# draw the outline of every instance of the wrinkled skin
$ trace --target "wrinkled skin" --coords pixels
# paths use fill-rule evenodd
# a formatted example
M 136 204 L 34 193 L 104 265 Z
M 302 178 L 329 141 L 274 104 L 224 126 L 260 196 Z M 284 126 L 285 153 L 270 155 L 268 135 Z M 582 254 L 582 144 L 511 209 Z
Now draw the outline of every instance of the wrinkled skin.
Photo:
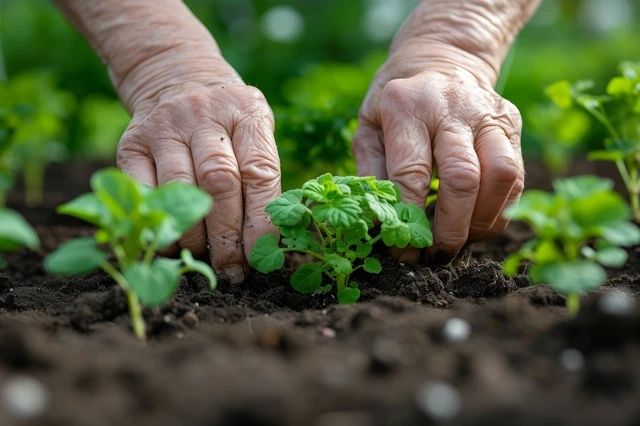
M 205 253 L 209 242 L 212 255 L 212 261 L 217 270 L 235 281 L 241 281 L 244 277 L 245 260 L 249 249 L 260 235 L 274 231 L 264 211 L 265 204 L 280 194 L 280 165 L 274 138 L 274 121 L 272 112 L 261 92 L 253 87 L 233 82 L 229 84 L 220 83 L 170 92 L 164 95 L 155 105 L 144 108 L 142 112 L 135 112 L 130 125 L 121 139 L 117 158 L 118 166 L 141 182 L 154 186 L 172 181 L 181 181 L 197 185 L 212 195 L 215 201 L 215 208 L 205 221 L 186 233 L 178 243 L 198 255 Z
M 521 118 L 516 107 L 496 94 L 490 84 L 475 75 L 475 70 L 460 66 L 443 66 L 432 60 L 427 66 L 416 66 L 416 73 L 406 69 L 408 58 L 398 55 L 391 57 L 377 76 L 360 112 L 360 124 L 353 147 L 360 173 L 390 179 L 398 184 L 406 201 L 424 206 L 428 192 L 430 180 L 436 167 L 440 183 L 434 223 L 435 249 L 454 254 L 469 241 L 475 241 L 492 236 L 502 231 L 508 222 L 500 215 L 504 208 L 519 199 L 524 187 L 524 170 L 520 147 Z M 405 260 L 415 260 L 416 252 L 408 251 L 401 256 Z

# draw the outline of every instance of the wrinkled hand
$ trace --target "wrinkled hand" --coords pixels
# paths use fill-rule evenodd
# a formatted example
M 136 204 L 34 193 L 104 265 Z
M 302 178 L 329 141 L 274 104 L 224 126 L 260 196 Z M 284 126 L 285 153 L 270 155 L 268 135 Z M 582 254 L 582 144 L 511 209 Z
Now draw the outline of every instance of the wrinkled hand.
M 163 84 L 162 94 L 150 96 L 139 96 L 144 99 L 136 103 L 131 123 L 120 141 L 117 159 L 119 167 L 142 183 L 154 186 L 172 181 L 182 181 L 197 185 L 212 195 L 214 202 L 213 210 L 206 220 L 185 234 L 179 241 L 179 245 L 197 254 L 205 253 L 209 242 L 212 262 L 218 272 L 230 278 L 233 283 L 244 280 L 245 258 L 256 239 L 264 233 L 274 231 L 264 211 L 265 204 L 280 194 L 280 165 L 274 138 L 274 120 L 272 112 L 261 92 L 244 84 L 237 76 L 220 81 L 199 81 L 197 77 L 187 79 L 188 85 L 177 83 Z M 221 75 L 211 70 L 211 78 Z
M 519 198 L 524 187 L 524 171 L 520 147 L 521 118 L 517 108 L 496 94 L 490 81 L 481 71 L 487 68 L 480 60 L 476 66 L 466 57 L 459 61 L 448 49 L 439 60 L 417 63 L 409 54 L 395 53 L 378 74 L 360 112 L 360 124 L 353 148 L 360 174 L 388 178 L 398 184 L 406 201 L 424 206 L 431 178 L 436 168 L 440 182 L 434 222 L 435 249 L 454 255 L 469 241 L 482 239 L 502 231 L 508 223 L 501 215 L 504 208 Z M 417 254 L 414 250 L 402 254 L 402 260 L 416 260 Z

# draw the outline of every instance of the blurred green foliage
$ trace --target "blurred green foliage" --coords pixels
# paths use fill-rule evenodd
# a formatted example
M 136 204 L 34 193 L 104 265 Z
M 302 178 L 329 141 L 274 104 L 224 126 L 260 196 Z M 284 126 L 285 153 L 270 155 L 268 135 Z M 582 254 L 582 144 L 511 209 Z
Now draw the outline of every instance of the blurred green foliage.
M 248 83 L 260 87 L 278 115 L 277 133 L 282 158 L 285 187 L 291 187 L 322 170 L 340 173 L 352 172 L 354 167 L 349 155 L 349 146 L 359 105 L 365 94 L 368 82 L 382 58 L 370 59 L 373 52 L 384 52 L 395 30 L 418 0 L 312 0 L 303 2 L 292 0 L 187 0 L 187 4 L 212 32 L 226 57 Z M 498 90 L 523 111 L 524 124 L 523 143 L 526 155 L 541 155 L 557 141 L 561 147 L 550 149 L 562 152 L 566 159 L 558 161 L 554 168 L 560 174 L 570 156 L 582 148 L 576 140 L 584 140 L 587 146 L 595 146 L 605 135 L 599 125 L 585 129 L 584 120 L 575 115 L 561 116 L 548 110 L 543 92 L 543 88 L 562 77 L 573 81 L 588 77 L 602 87 L 622 59 L 640 59 L 639 0 L 546 0 L 519 38 L 503 68 Z M 3 49 L 7 77 L 12 78 L 28 70 L 45 70 L 55 76 L 62 90 L 71 92 L 77 98 L 77 109 L 68 122 L 67 148 L 72 155 L 113 155 L 119 134 L 126 125 L 126 113 L 118 106 L 106 72 L 86 41 L 67 24 L 48 0 L 0 0 L 0 41 Z M 0 79 L 4 76 L 0 60 Z

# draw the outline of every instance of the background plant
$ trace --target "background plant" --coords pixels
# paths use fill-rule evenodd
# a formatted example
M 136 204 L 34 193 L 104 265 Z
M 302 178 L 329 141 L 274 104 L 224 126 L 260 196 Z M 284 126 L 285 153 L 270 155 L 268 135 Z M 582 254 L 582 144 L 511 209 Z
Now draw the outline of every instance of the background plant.
M 370 256 L 375 243 L 382 241 L 386 246 L 403 248 L 409 246 L 423 248 L 432 244 L 432 234 L 424 210 L 414 205 L 401 202 L 399 192 L 390 181 L 377 180 L 373 177 L 334 177 L 330 174 L 324 174 L 305 183 L 302 188 L 287 191 L 268 205 L 266 210 L 274 224 L 279 227 L 282 238 L 280 243 L 275 235 L 267 234 L 258 239 L 251 253 L 250 262 L 258 271 L 266 273 L 282 268 L 285 262 L 285 252 L 299 252 L 311 256 L 313 261 L 299 266 L 290 278 L 293 289 L 306 294 L 330 292 L 334 284 L 323 285 L 323 276 L 327 276 L 335 285 L 339 303 L 351 303 L 357 301 L 360 295 L 359 284 L 350 279 L 352 273 L 359 269 L 375 274 L 381 272 L 382 267 L 380 261 Z
M 590 81 L 580 81 L 572 85 L 568 81 L 564 80 L 555 83 L 547 88 L 547 93 L 560 108 L 570 108 L 574 103 L 583 108 L 599 121 L 607 131 L 609 136 L 604 141 L 605 150 L 592 151 L 589 155 L 589 159 L 608 161 L 615 163 L 629 194 L 631 205 L 636 222 L 640 222 L 640 63 L 622 62 L 620 66 L 620 75 L 614 77 L 608 82 L 605 95 L 592 95 L 587 92 L 595 85 Z
M 613 181 L 590 176 L 554 180 L 554 194 L 536 190 L 526 191 L 519 204 L 508 209 L 506 214 L 509 218 L 523 221 L 531 226 L 535 236 L 503 262 L 505 274 L 515 275 L 523 261 L 530 261 L 531 265 L 526 272 L 533 282 L 547 284 L 555 290 L 567 296 L 567 306 L 571 314 L 575 314 L 579 308 L 581 294 L 595 289 L 606 281 L 607 276 L 603 267 L 620 267 L 626 262 L 628 255 L 622 247 L 629 247 L 640 243 L 640 228 L 629 220 L 632 213 L 623 198 L 612 190 Z
M 210 196 L 193 186 L 178 182 L 169 183 L 154 189 L 143 186 L 115 168 L 95 172 L 91 179 L 92 192 L 81 196 L 59 207 L 60 213 L 76 217 L 97 226 L 98 230 L 93 237 L 75 239 L 67 242 L 46 258 L 45 265 L 49 272 L 62 275 L 72 275 L 88 273 L 98 269 L 105 271 L 125 291 L 134 332 L 141 339 L 145 339 L 145 327 L 140 304 L 151 307 L 166 303 L 174 293 L 183 274 L 190 271 L 199 272 L 208 279 L 212 289 L 216 287 L 216 279 L 209 265 L 194 259 L 188 250 L 182 250 L 180 260 L 156 256 L 157 251 L 165 249 L 175 242 L 210 211 L 212 204 Z M 111 253 L 114 263 L 109 259 Z

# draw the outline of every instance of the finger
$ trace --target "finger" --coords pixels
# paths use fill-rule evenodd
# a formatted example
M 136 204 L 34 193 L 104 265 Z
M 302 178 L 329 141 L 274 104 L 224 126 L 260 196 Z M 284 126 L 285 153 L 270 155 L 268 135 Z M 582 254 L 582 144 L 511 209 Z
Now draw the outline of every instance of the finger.
M 280 164 L 274 136 L 274 125 L 271 111 L 266 103 L 259 100 L 258 107 L 253 109 L 251 116 L 242 120 L 236 125 L 232 138 L 233 147 L 237 159 L 242 182 L 244 197 L 244 214 L 243 235 L 245 255 L 249 258 L 251 250 L 257 238 L 266 233 L 277 233 L 265 210 L 266 205 L 281 194 Z M 262 94 L 255 94 L 259 98 Z
M 397 112 L 382 118 L 382 124 L 386 156 L 387 177 L 398 185 L 405 202 L 415 204 L 424 209 L 429 189 L 429 184 L 432 173 L 432 165 L 431 144 L 426 125 L 412 114 Z M 400 261 L 415 262 L 419 259 L 420 249 L 408 249 L 393 253 Z
M 201 188 L 213 196 L 214 203 L 213 210 L 205 220 L 208 239 L 211 246 L 212 263 L 218 273 L 230 279 L 232 283 L 238 283 L 243 281 L 245 276 L 241 234 L 243 222 L 243 204 L 241 179 L 238 166 L 228 133 L 220 125 L 212 124 L 205 129 L 194 133 L 191 143 L 191 150 L 197 181 Z
M 387 174 L 385 156 L 385 151 L 382 139 L 381 129 L 362 117 L 355 135 L 352 147 L 352 151 L 356 160 L 357 169 L 360 176 L 374 176 L 380 179 L 388 179 Z
M 457 253 L 467 240 L 470 224 L 480 185 L 480 164 L 473 145 L 473 136 L 469 128 L 451 125 L 440 130 L 434 137 L 434 155 L 438 170 L 440 181 L 434 221 L 435 249 L 451 254 Z
M 119 142 L 117 154 L 117 165 L 124 173 L 132 177 L 140 183 L 154 188 L 157 184 L 155 164 L 148 148 L 148 143 L 136 129 L 130 128 L 125 133 Z
M 476 137 L 476 152 L 480 162 L 482 173 L 477 202 L 472 217 L 469 238 L 473 242 L 487 237 L 495 222 L 498 218 L 519 178 L 521 173 L 516 154 L 509 140 L 502 129 L 498 127 L 489 127 Z
M 150 149 L 156 164 L 157 176 L 157 181 L 159 185 L 174 181 L 197 185 L 191 151 L 187 145 L 177 138 L 164 138 L 154 141 L 151 145 Z M 193 253 L 199 255 L 206 251 L 206 233 L 204 222 L 200 221 L 189 230 L 185 232 L 178 242 L 180 247 L 188 249 Z

